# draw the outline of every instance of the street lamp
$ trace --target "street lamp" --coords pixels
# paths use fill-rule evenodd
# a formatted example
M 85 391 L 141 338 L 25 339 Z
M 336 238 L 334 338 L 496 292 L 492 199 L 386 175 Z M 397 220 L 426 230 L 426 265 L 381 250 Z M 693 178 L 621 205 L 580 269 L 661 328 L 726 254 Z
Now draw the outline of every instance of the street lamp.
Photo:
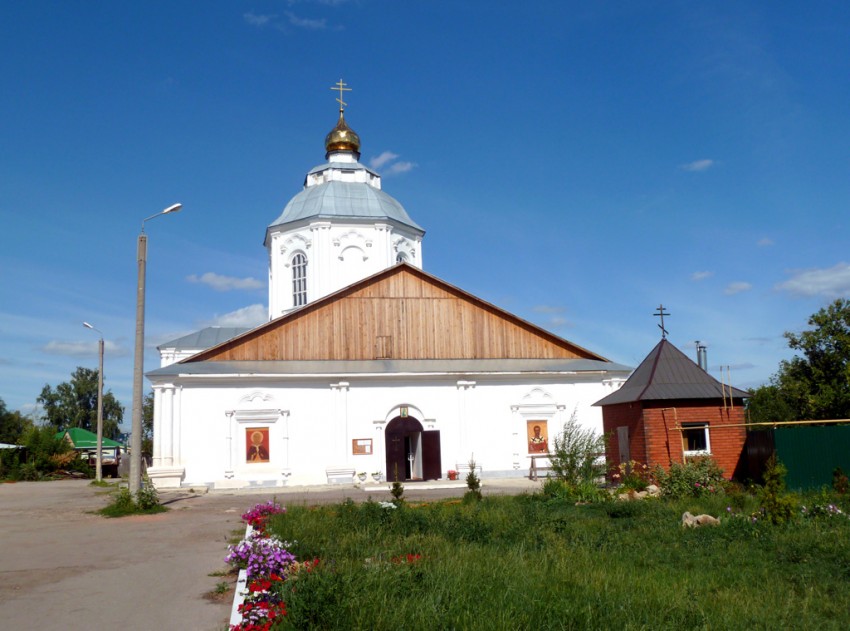
M 137 253 L 138 272 L 135 347 L 133 383 L 133 400 L 130 451 L 130 467 L 129 488 L 130 494 L 137 494 L 141 488 L 142 403 L 144 348 L 145 279 L 147 252 L 147 237 L 144 231 L 145 222 L 166 214 L 177 212 L 182 208 L 182 204 L 177 203 L 143 220 L 141 232 L 138 238 Z
M 87 322 L 83 322 L 83 326 L 96 332 L 99 334 L 99 342 L 98 346 L 99 350 L 98 387 L 97 410 L 97 431 L 96 454 L 96 482 L 102 482 L 102 450 L 103 428 L 103 374 L 104 352 L 104 341 L 102 332 L 91 324 Z

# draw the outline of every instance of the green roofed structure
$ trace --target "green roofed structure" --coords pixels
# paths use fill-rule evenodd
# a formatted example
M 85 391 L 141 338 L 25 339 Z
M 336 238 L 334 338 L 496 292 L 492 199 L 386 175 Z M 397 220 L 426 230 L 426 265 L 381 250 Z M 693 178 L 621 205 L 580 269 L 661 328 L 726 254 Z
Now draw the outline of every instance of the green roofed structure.
M 67 441 L 79 454 L 82 459 L 88 461 L 90 466 L 95 467 L 97 446 L 97 434 L 82 428 L 69 428 L 57 433 L 55 438 Z M 119 466 L 126 451 L 126 444 L 104 437 L 102 437 L 102 471 L 104 477 L 119 477 Z
M 57 439 L 64 439 L 70 443 L 74 449 L 81 450 L 97 449 L 97 435 L 90 431 L 80 428 L 70 428 L 55 435 Z M 102 447 L 111 449 L 118 448 L 126 448 L 125 445 L 117 441 L 104 437 L 102 440 Z

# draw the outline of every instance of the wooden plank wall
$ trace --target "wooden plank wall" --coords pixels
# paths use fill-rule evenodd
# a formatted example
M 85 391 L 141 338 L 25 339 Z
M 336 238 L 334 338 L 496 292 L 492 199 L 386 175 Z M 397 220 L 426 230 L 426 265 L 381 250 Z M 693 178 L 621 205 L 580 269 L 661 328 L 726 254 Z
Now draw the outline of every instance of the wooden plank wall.
M 487 359 L 510 358 L 596 358 L 595 356 L 504 313 L 459 291 L 439 285 L 427 277 L 420 277 L 408 272 L 390 275 L 326 302 L 320 301 L 289 318 L 284 318 L 243 337 L 197 356 L 197 360 L 371 360 L 380 357 L 390 347 L 392 359 Z

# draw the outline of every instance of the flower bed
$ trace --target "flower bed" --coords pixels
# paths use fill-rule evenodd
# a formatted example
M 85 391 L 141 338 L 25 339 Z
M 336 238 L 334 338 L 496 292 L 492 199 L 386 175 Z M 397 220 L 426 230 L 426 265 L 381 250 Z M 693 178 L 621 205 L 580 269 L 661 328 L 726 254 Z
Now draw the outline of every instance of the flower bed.
M 284 580 L 298 564 L 294 556 L 287 549 L 290 544 L 266 533 L 266 527 L 270 516 L 286 513 L 284 508 L 272 502 L 257 505 L 241 516 L 247 525 L 245 537 L 238 543 L 229 547 L 225 561 L 240 570 L 231 618 L 230 631 L 267 631 L 276 620 L 286 615 L 286 607 L 280 595 L 273 587 Z

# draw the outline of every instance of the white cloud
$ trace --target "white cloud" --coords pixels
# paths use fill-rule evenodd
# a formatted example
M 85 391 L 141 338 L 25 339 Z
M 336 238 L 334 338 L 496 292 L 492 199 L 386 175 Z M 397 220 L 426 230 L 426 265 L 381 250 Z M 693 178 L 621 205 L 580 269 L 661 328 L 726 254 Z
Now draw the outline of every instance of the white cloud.
M 408 172 L 413 169 L 416 165 L 415 163 L 403 161 L 404 162 L 396 162 L 390 165 L 390 166 L 385 173 L 386 175 L 390 175 Z
M 258 15 L 251 12 L 249 12 L 242 15 L 245 22 L 253 26 L 261 27 L 265 26 L 270 23 L 273 19 L 277 17 L 276 15 Z
M 247 327 L 252 328 L 268 321 L 268 311 L 265 305 L 259 304 L 254 304 L 216 317 L 212 320 L 203 324 L 203 326 Z
M 65 342 L 52 340 L 39 349 L 44 353 L 54 355 L 76 357 L 89 357 L 98 355 L 98 341 L 86 342 L 77 341 L 73 342 Z M 127 350 L 114 342 L 108 340 L 104 340 L 104 354 L 109 356 L 118 357 L 128 355 Z
M 324 18 L 319 19 L 301 18 L 290 12 L 286 12 L 289 22 L 294 26 L 311 30 L 321 30 L 327 28 L 327 20 Z
M 776 285 L 776 289 L 785 291 L 798 296 L 822 296 L 830 298 L 844 297 L 850 295 L 850 264 L 841 262 L 831 268 L 823 269 L 816 268 L 805 270 L 799 270 L 791 273 L 791 278 L 784 282 Z
M 698 271 L 691 274 L 691 280 L 697 282 L 701 281 L 710 277 L 713 276 L 713 272 L 707 271 Z
M 749 290 L 753 287 L 750 283 L 742 281 L 738 281 L 730 283 L 725 289 L 724 293 L 728 295 L 732 295 L 740 293 Z
M 701 172 L 707 170 L 715 165 L 715 161 L 710 159 L 701 159 L 680 166 L 681 169 L 686 171 L 693 172 Z
M 774 241 L 771 239 L 767 237 L 763 237 L 757 241 L 757 246 L 761 247 L 765 247 L 774 245 Z
M 369 164 L 371 168 L 375 169 L 379 169 L 385 165 L 386 163 L 391 162 L 399 157 L 398 155 L 390 151 L 384 151 L 379 155 L 370 159 Z
M 246 278 L 239 278 L 207 272 L 200 276 L 192 274 L 186 277 L 189 282 L 204 284 L 218 291 L 245 290 L 261 289 L 264 285 L 261 281 L 250 277 Z
M 568 325 L 571 323 L 567 319 L 559 316 L 553 316 L 549 321 L 549 326 L 556 328 L 563 327 Z
M 384 171 L 384 175 L 393 175 L 408 172 L 417 166 L 415 163 L 407 161 L 395 162 L 400 156 L 390 151 L 383 151 L 381 154 L 370 159 L 369 164 L 372 169 L 380 169 L 386 166 L 386 170 Z

